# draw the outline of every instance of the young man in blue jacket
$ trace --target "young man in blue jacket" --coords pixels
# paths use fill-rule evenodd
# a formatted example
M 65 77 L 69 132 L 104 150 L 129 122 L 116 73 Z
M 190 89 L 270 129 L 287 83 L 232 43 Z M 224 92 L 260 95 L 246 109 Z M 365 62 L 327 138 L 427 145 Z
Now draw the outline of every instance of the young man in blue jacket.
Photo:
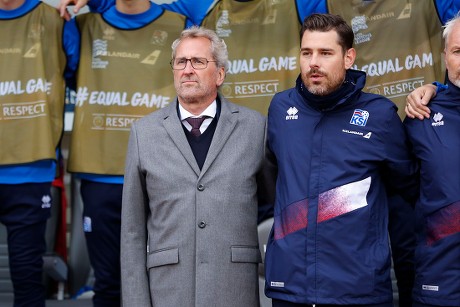
M 419 200 L 416 205 L 416 212 L 417 242 L 415 262 L 416 273 L 413 294 L 413 306 L 419 307 L 436 306 L 460 306 L 460 178 L 459 174 L 460 166 L 460 157 L 458 153 L 460 146 L 460 76 L 460 13 L 446 24 L 443 34 L 445 41 L 445 60 L 448 78 L 447 82 L 448 88 L 438 94 L 431 101 L 429 106 L 431 110 L 429 117 L 421 121 L 408 118 L 404 122 L 415 154 L 420 165 L 421 183 Z
M 277 94 L 272 100 L 268 114 L 268 134 L 267 145 L 278 168 L 274 221 L 274 225 L 268 241 L 266 259 L 266 295 L 273 299 L 273 306 L 326 306 L 331 305 L 392 306 L 392 293 L 390 273 L 390 252 L 387 228 L 388 221 L 387 184 L 411 203 L 415 202 L 418 186 L 416 164 L 410 155 L 403 127 L 394 104 L 382 96 L 362 92 L 365 82 L 365 73 L 351 69 L 357 54 L 352 47 L 354 36 L 352 30 L 340 16 L 328 14 L 314 14 L 304 20 L 301 33 L 300 65 L 301 73 L 294 88 Z

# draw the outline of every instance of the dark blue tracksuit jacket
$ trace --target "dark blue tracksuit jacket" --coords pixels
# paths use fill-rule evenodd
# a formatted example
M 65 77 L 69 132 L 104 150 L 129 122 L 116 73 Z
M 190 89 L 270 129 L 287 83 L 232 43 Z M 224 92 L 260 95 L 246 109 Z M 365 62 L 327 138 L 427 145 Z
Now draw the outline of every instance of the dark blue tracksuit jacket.
M 449 82 L 447 90 L 440 93 L 430 103 L 431 117 L 422 121 L 408 119 L 404 121 L 415 154 L 420 164 L 421 181 L 420 198 L 416 205 L 417 246 L 415 255 L 416 275 L 413 296 L 414 300 L 426 304 L 445 306 L 460 306 L 460 89 Z
M 390 273 L 390 252 L 388 238 L 388 211 L 386 190 L 384 184 L 388 183 L 405 194 L 406 199 L 414 203 L 418 189 L 416 165 L 410 155 L 404 129 L 394 104 L 384 97 L 361 92 L 365 82 L 365 73 L 348 69 L 345 82 L 339 90 L 327 96 L 314 96 L 306 90 L 299 77 L 295 88 L 279 93 L 273 98 L 268 115 L 268 146 L 276 159 L 278 170 L 274 219 L 274 225 L 268 241 L 266 257 L 266 296 L 297 303 L 320 304 L 375 304 L 393 301 Z

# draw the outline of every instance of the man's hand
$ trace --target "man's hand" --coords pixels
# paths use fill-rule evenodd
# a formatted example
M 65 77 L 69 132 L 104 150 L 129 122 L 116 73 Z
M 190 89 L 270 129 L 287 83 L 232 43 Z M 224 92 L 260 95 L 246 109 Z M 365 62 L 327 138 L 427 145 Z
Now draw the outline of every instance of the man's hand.
M 413 91 L 406 97 L 406 101 L 405 112 L 408 117 L 412 119 L 416 117 L 422 121 L 424 117 L 429 118 L 430 116 L 430 109 L 426 106 L 432 98 L 436 96 L 436 86 L 431 84 L 427 84 L 417 88 Z
M 81 8 L 85 6 L 88 2 L 88 0 L 60 0 L 58 7 L 59 12 L 61 17 L 68 21 L 72 18 L 68 10 L 68 6 L 73 5 L 74 5 L 72 12 L 75 14 L 77 14 Z

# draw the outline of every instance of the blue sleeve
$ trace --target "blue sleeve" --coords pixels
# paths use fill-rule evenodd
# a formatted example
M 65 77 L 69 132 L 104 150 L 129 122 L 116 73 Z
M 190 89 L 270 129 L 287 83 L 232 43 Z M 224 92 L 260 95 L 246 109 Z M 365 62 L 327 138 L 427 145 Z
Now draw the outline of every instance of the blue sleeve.
M 187 17 L 187 26 L 194 25 L 200 25 L 203 20 L 208 12 L 214 5 L 214 4 L 219 1 L 215 0 L 174 0 L 170 3 L 160 3 L 163 1 L 154 1 L 152 2 L 159 4 L 166 9 L 175 12 L 179 13 Z M 107 0 L 97 0 L 100 1 L 109 1 Z
M 74 90 L 76 89 L 76 76 L 75 76 L 79 61 L 80 53 L 80 34 L 77 28 L 75 18 L 73 18 L 64 24 L 63 43 L 66 56 L 67 60 L 66 67 L 64 72 L 64 76 L 68 87 Z
M 326 2 L 325 0 L 312 0 L 308 1 L 302 0 L 296 0 L 296 3 L 298 11 L 298 15 L 300 19 L 300 23 L 302 24 L 305 18 L 313 13 L 327 13 L 327 9 Z
M 444 24 L 449 20 L 453 18 L 458 12 L 460 9 L 460 0 L 435 0 L 436 5 L 441 22 Z
M 410 145 L 402 122 L 395 110 L 392 115 L 386 120 L 385 143 L 386 161 L 385 166 L 382 170 L 383 177 L 387 183 L 387 187 L 391 193 L 395 193 L 400 195 L 413 206 L 414 206 L 419 194 L 418 167 L 415 159 L 410 150 Z
M 436 94 L 445 90 L 448 88 L 448 85 L 440 83 L 436 81 L 431 84 L 435 85 L 437 87 L 436 92 Z
M 114 5 L 115 5 L 115 0 L 89 0 L 87 4 L 91 12 L 95 12 L 100 13 L 107 11 L 106 10 Z

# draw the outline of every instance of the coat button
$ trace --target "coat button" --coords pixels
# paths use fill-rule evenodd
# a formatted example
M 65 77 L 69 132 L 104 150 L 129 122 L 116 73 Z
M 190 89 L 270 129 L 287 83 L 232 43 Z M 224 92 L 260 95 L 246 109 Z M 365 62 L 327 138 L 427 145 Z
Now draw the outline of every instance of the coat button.
M 199 191 L 204 191 L 205 188 L 203 184 L 199 184 L 197 188 Z
M 205 228 L 206 226 L 206 222 L 205 221 L 201 221 L 198 223 L 198 227 L 201 228 Z

